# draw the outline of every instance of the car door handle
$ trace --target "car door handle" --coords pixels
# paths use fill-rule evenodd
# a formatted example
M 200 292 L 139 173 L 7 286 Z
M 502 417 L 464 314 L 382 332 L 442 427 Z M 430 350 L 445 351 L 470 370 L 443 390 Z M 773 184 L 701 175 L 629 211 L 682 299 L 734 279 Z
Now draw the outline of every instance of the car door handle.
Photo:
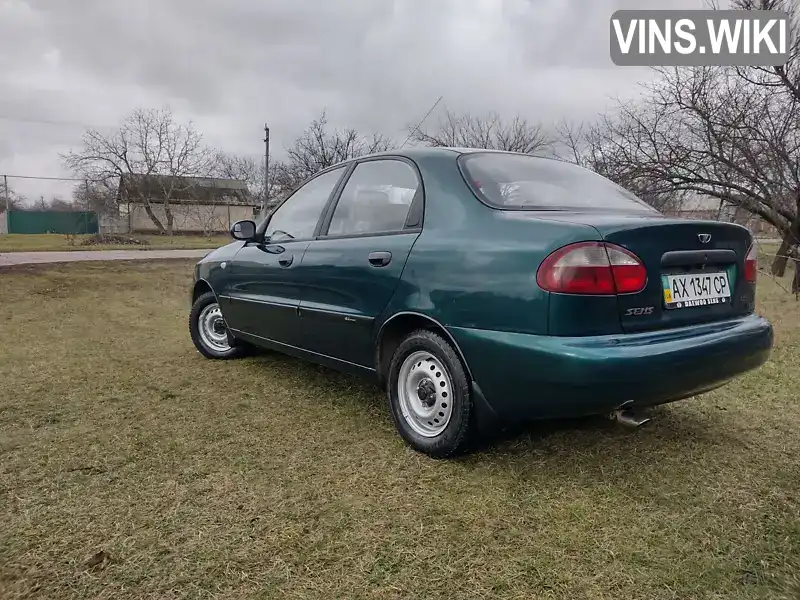
M 368 260 L 372 266 L 381 267 L 388 265 L 391 261 L 392 256 L 391 252 L 385 251 L 377 251 L 369 253 Z
M 293 255 L 287 255 L 289 256 L 285 256 L 278 259 L 278 262 L 281 267 L 289 267 L 293 262 Z

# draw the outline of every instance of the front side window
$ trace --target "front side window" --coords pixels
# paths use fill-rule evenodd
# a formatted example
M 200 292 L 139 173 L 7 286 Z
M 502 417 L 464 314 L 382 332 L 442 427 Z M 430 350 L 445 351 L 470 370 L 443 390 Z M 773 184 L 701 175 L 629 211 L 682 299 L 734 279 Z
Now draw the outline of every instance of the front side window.
M 313 235 L 323 209 L 344 171 L 344 166 L 318 176 L 305 184 L 287 199 L 273 214 L 267 226 L 265 234 L 273 242 L 287 241 L 295 239 L 310 239 Z
M 358 165 L 345 186 L 333 214 L 328 231 L 330 236 L 357 235 L 403 231 L 412 202 L 420 185 L 413 167 L 400 160 L 385 159 L 368 161 Z
M 633 194 L 604 177 L 574 164 L 561 161 L 524 155 L 500 153 L 475 153 L 463 155 L 459 158 L 466 181 L 478 194 L 483 201 L 493 207 L 510 210 L 574 210 L 578 209 L 653 212 L 657 212 Z

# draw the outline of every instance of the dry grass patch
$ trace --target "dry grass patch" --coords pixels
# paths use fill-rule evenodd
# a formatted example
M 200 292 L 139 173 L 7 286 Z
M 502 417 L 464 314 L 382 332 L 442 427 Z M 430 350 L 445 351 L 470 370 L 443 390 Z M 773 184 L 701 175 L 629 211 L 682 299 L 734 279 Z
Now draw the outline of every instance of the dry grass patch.
M 761 308 L 778 327 L 774 360 L 759 371 L 707 396 L 661 408 L 654 423 L 634 432 L 599 420 L 543 425 L 500 439 L 460 461 L 433 461 L 406 449 L 392 428 L 382 396 L 370 383 L 273 354 L 229 362 L 203 360 L 190 344 L 186 325 L 191 261 L 68 264 L 55 267 L 21 267 L 0 271 L 1 332 L 0 382 L 0 597 L 112 598 L 468 598 L 796 598 L 800 591 L 800 508 L 799 305 L 765 280 L 760 291 Z

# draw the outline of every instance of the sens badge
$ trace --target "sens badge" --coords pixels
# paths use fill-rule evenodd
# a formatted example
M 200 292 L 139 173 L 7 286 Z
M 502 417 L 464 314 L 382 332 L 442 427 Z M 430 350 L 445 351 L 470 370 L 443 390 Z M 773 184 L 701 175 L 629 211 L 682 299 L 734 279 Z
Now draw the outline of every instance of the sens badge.
M 651 307 L 642 307 L 630 308 L 625 312 L 625 316 L 635 316 L 652 315 L 655 307 L 649 306 Z

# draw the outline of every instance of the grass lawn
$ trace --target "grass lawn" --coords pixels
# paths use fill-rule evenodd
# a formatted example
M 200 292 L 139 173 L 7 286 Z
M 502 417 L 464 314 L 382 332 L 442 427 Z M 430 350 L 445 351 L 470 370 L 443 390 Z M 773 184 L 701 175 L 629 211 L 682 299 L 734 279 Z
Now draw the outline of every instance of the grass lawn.
M 191 261 L 164 261 L 21 267 L 0 270 L 0 332 L 0 574 L 0 597 L 97 598 L 403 598 L 724 599 L 800 597 L 800 305 L 764 277 L 760 286 L 760 310 L 773 319 L 778 335 L 773 360 L 760 370 L 703 397 L 660 408 L 652 423 L 634 431 L 600 420 L 542 425 L 502 438 L 471 455 L 454 461 L 434 461 L 407 449 L 392 428 L 383 397 L 370 383 L 273 354 L 229 362 L 203 360 L 191 345 L 186 327 Z
M 43 251 L 75 251 L 108 250 L 121 249 L 125 250 L 170 249 L 212 249 L 232 241 L 229 235 L 199 236 L 164 236 L 158 235 L 136 234 L 129 236 L 149 243 L 147 245 L 111 244 L 81 245 L 81 241 L 95 236 L 85 235 L 70 236 L 55 234 L 8 234 L 0 236 L 0 252 Z

